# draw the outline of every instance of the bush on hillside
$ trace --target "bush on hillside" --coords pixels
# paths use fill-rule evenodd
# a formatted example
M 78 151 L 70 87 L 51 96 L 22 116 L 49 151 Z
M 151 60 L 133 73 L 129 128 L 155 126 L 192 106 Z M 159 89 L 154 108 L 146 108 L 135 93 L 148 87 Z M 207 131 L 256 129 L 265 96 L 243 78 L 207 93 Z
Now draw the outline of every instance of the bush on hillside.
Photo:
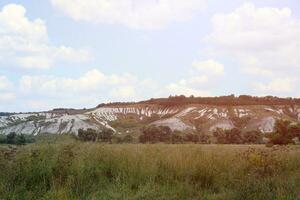
M 15 140 L 15 144 L 20 145 L 25 145 L 26 143 L 26 139 L 24 135 L 22 134 L 20 135 L 18 135 Z
M 193 143 L 208 143 L 209 141 L 209 136 L 202 133 L 199 134 L 193 131 L 189 131 L 183 132 L 177 130 L 173 131 L 168 127 L 166 126 L 157 126 L 151 125 L 153 126 L 147 126 L 142 129 L 142 133 L 139 138 L 139 142 L 144 143 L 160 143 L 158 142 L 177 144 L 184 143 L 184 142 L 188 143 L 192 142 Z
M 4 134 L 0 134 L 0 144 L 6 144 L 6 136 Z
M 103 142 L 111 142 L 112 138 L 114 134 L 114 131 L 111 129 L 106 128 L 104 129 L 100 132 L 98 134 L 98 140 L 102 141 Z
M 210 143 L 210 139 L 209 135 L 202 133 L 200 133 L 199 136 L 199 142 L 203 144 L 207 144 Z
M 18 134 L 14 133 L 16 132 L 12 132 L 7 135 L 1 134 L 0 137 L 0 144 L 9 144 L 24 145 L 30 143 L 34 143 L 35 141 L 34 137 L 32 135 Z
M 112 129 L 108 129 L 106 128 L 101 131 L 97 131 L 93 129 L 89 128 L 87 130 L 81 129 L 78 130 L 78 133 L 77 138 L 82 141 L 87 142 L 94 142 L 98 141 L 105 142 L 111 142 L 112 140 L 113 134 L 114 136 L 114 132 Z
M 171 143 L 174 144 L 180 144 L 184 142 L 184 138 L 182 132 L 178 131 L 174 131 L 171 137 Z
M 243 134 L 243 143 L 248 144 L 261 144 L 263 141 L 263 133 L 261 131 L 257 130 L 251 130 L 253 131 L 248 131 Z
M 243 143 L 243 139 L 242 137 L 241 130 L 237 128 L 235 128 L 228 130 L 220 129 L 216 129 L 213 134 L 216 139 L 217 139 L 217 143 L 222 144 L 239 144 Z
M 214 136 L 219 144 L 259 144 L 263 143 L 263 134 L 261 131 L 257 130 L 253 130 L 242 133 L 241 129 L 237 128 L 235 128 L 228 130 L 220 129 L 216 129 L 213 133 Z
M 122 143 L 132 143 L 134 139 L 133 138 L 131 135 L 127 135 L 123 138 L 122 139 Z
M 184 140 L 185 142 L 200 143 L 205 144 L 209 143 L 209 138 L 211 138 L 207 135 L 203 133 L 191 132 L 186 134 L 185 133 Z
M 152 143 L 165 142 L 169 142 L 171 141 L 172 131 L 169 127 L 165 126 L 161 126 L 157 127 L 157 126 L 152 125 L 150 126 L 144 127 L 142 130 L 142 134 L 140 135 L 139 140 L 142 143 Z
M 9 144 L 15 144 L 16 142 L 16 136 L 17 136 L 15 132 L 13 132 L 9 133 L 6 137 L 6 143 Z
M 281 119 L 276 121 L 274 129 L 274 132 L 270 134 L 268 136 L 270 140 L 269 142 L 272 144 L 283 145 L 292 144 L 294 143 L 294 139 L 298 137 L 299 139 L 300 131 L 300 124 L 298 123 L 294 123 L 288 120 L 283 120 Z
M 90 129 L 85 130 L 83 129 L 79 129 L 78 132 L 78 138 L 79 140 L 87 142 L 87 141 L 91 141 L 95 142 L 97 139 L 97 134 L 96 130 L 92 129 L 88 128 Z

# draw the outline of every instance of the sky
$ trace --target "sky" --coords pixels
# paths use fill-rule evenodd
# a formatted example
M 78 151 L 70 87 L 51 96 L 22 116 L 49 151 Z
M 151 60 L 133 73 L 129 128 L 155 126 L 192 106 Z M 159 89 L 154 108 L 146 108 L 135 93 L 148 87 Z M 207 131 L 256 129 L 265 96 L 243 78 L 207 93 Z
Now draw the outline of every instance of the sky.
M 136 101 L 159 97 L 167 97 L 171 95 L 217 96 L 233 94 L 237 95 L 244 94 L 259 96 L 273 95 L 283 97 L 300 97 L 300 76 L 300 0 L 254 0 L 250 1 L 238 0 L 225 1 L 213 0 L 49 0 L 38 1 L 31 0 L 0 0 L 0 112 L 19 112 L 49 110 L 55 108 L 85 108 L 94 107 L 100 103 L 126 101 Z

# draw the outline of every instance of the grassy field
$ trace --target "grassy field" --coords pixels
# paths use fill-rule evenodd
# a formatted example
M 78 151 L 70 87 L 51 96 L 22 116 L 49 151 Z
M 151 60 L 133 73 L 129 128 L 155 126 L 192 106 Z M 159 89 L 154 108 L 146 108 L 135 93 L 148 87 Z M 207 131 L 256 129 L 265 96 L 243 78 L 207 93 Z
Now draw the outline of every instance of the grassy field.
M 151 200 L 156 199 L 175 199 L 182 200 L 186 199 L 221 200 L 231 199 L 256 200 L 293 200 L 300 199 L 300 147 L 296 146 L 267 148 L 263 146 L 209 145 L 197 145 L 193 144 L 175 145 L 158 144 L 150 145 L 127 144 L 121 145 L 115 145 L 91 143 L 83 143 L 70 140 L 65 142 L 57 143 L 52 143 L 43 142 L 16 148 L 12 148 L 8 146 L 0 146 L 0 199 L 55 199 L 59 200 L 68 199 L 118 199 L 122 200 L 131 199 Z

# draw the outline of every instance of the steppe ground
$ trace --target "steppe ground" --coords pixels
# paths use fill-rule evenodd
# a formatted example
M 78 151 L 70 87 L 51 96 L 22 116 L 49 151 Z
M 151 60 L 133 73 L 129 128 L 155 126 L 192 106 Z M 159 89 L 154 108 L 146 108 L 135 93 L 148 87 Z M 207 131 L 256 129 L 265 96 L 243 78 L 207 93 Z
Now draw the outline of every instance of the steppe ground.
M 216 145 L 182 144 L 175 145 L 163 144 L 118 144 L 84 143 L 69 139 L 61 141 L 41 142 L 20 147 L 0 146 L 0 199 L 84 199 L 121 199 L 145 200 L 162 199 L 176 199 L 181 200 L 185 199 L 230 200 L 234 199 L 253 200 L 295 200 L 300 199 L 300 146 L 268 147 L 261 145 Z

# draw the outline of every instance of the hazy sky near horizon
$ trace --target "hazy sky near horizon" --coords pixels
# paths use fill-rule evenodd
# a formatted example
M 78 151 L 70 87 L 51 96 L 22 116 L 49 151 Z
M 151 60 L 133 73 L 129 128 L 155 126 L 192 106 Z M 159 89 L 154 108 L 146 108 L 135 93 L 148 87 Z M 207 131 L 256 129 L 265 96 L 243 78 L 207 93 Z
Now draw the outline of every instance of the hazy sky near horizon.
M 76 108 L 93 107 L 102 102 L 121 101 L 134 101 L 156 97 L 165 97 L 172 95 L 216 96 L 233 94 L 268 95 L 300 97 L 299 85 L 300 81 L 300 0 L 254 0 L 250 1 L 238 0 L 225 1 L 213 0 L 47 0 L 40 1 L 27 0 L 0 0 L 0 111 L 31 111 L 46 110 L 58 107 L 72 107 Z

